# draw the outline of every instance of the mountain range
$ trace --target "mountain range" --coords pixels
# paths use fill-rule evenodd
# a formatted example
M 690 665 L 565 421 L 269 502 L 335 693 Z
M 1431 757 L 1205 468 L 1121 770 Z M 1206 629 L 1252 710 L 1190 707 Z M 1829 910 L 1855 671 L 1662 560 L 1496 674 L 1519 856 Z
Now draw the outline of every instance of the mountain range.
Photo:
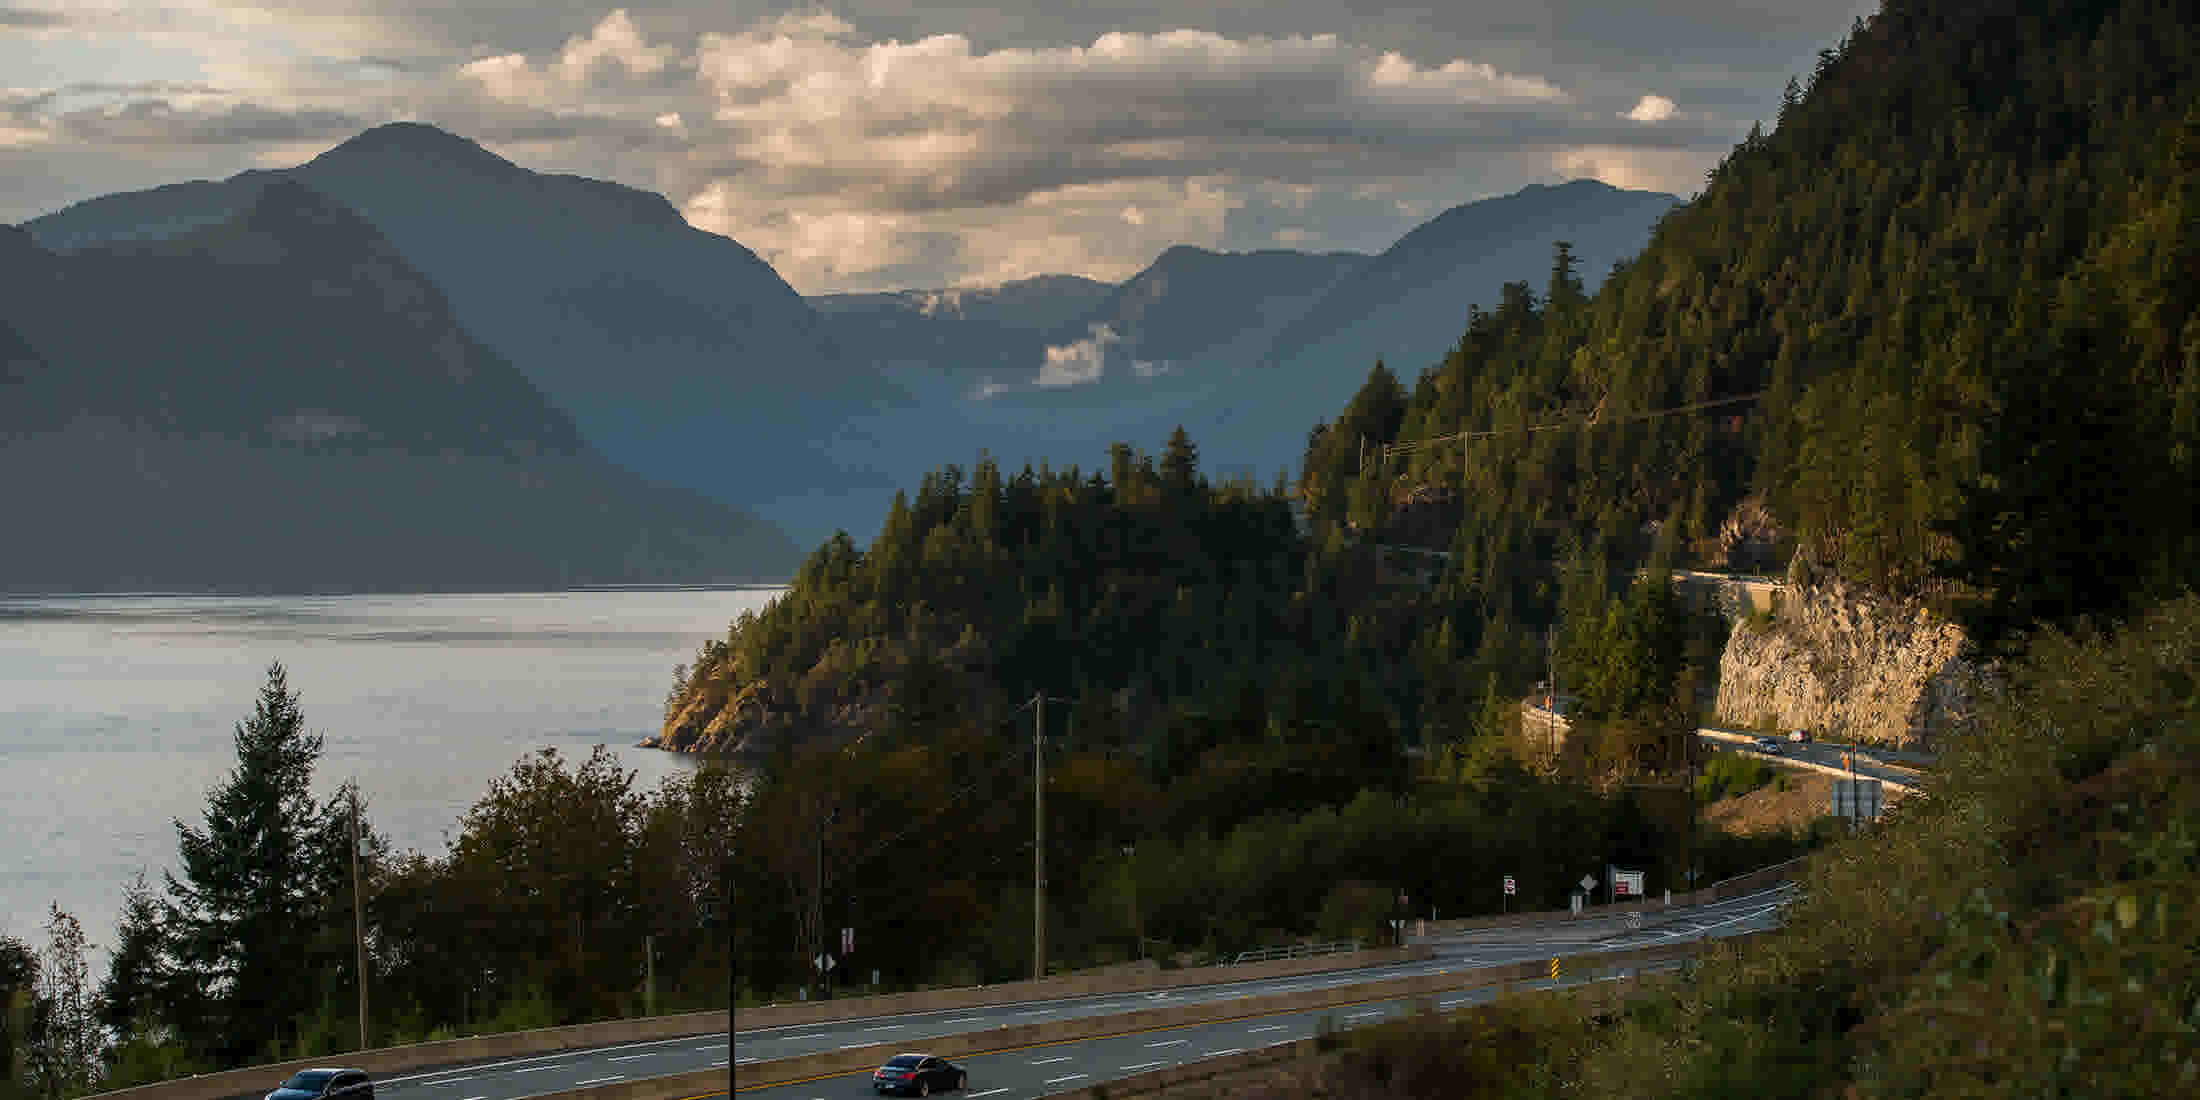
M 13 591 L 423 589 L 762 579 L 783 575 L 796 550 L 780 531 L 701 495 L 655 487 L 605 460 L 532 381 L 468 333 L 444 295 L 387 239 L 343 205 L 295 181 L 274 180 L 230 217 L 54 254 L 16 228 L 0 228 L 0 420 L 0 495 L 11 502 L 16 535 L 0 545 L 0 586 Z
M 0 352 L 45 368 L 12 370 L 10 384 L 40 378 L 4 416 L 20 436 L 108 414 L 164 438 L 193 433 L 288 448 L 444 446 L 455 414 L 502 426 L 497 438 L 534 449 L 501 462 L 579 462 L 634 478 L 630 500 L 660 499 L 650 484 L 703 501 L 699 528 L 762 538 L 754 514 L 808 546 L 838 527 L 866 537 L 911 472 L 989 452 L 1003 463 L 1091 464 L 1117 439 L 1148 449 L 1183 422 L 1214 468 L 1268 473 L 1296 461 L 1309 423 L 1351 391 L 1378 357 L 1408 372 L 1433 363 L 1458 338 L 1469 302 L 1495 302 L 1501 284 L 1546 261 L 1552 241 L 1568 238 L 1590 273 L 1634 251 L 1677 199 L 1581 181 L 1468 204 L 1443 214 L 1382 253 L 1222 252 L 1177 245 L 1120 285 L 1060 274 L 1000 286 L 803 297 L 738 241 L 692 228 L 662 196 L 598 180 L 530 171 L 432 125 L 399 122 L 371 129 L 300 166 L 95 198 L 25 223 L 10 248 L 25 271 L 66 272 L 59 310 L 43 318 L 26 296 L 0 308 Z M 263 390 L 309 347 L 303 316 L 352 337 L 353 388 L 320 393 L 299 439 L 269 435 L 274 397 L 225 409 L 211 394 Z M 188 259 L 272 247 L 317 268 L 318 281 L 231 296 L 237 264 L 213 264 L 204 287 L 164 302 L 135 284 Z M 454 395 L 450 379 L 363 366 L 428 353 L 424 329 L 400 339 L 378 328 L 430 297 L 446 311 L 433 338 L 529 396 Z M 121 335 L 52 321 L 123 301 L 163 319 L 142 328 L 194 353 L 159 363 Z M 515 432 L 507 421 L 548 412 L 564 427 Z M 335 293 L 344 276 L 395 283 Z M 250 228 L 285 211 L 297 217 L 274 232 Z M 785 554 L 756 543 L 757 567 Z M 161 414 L 156 392 L 178 403 Z

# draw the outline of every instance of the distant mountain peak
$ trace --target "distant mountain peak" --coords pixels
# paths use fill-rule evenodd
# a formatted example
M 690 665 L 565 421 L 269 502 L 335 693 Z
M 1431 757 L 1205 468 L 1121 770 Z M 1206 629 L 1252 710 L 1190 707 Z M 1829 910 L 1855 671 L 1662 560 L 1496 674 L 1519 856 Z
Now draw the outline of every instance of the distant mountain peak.
M 470 140 L 430 124 L 415 122 L 393 122 L 368 129 L 328 151 L 316 160 L 392 154 L 414 158 L 440 161 L 480 171 L 502 174 L 524 171 L 519 167 Z

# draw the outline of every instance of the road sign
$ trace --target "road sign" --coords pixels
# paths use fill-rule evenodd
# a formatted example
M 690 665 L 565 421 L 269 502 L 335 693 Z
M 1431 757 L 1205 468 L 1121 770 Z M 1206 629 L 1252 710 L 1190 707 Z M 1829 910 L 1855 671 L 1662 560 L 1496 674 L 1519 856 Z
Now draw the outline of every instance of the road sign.
M 852 953 L 854 949 L 854 928 L 845 926 L 841 931 L 841 953 L 844 955 Z
M 1513 876 L 1508 875 L 1503 877 L 1503 893 L 1508 896 L 1514 895 L 1517 893 L 1515 880 Z
M 1579 882 L 1582 891 L 1588 892 L 1593 890 L 1598 881 L 1594 876 L 1585 874 Z
M 1559 957 L 1553 957 L 1550 962 L 1549 967 L 1549 977 L 1554 980 L 1559 979 L 1561 975 L 1561 963 Z
M 1644 871 L 1615 870 L 1613 882 L 1615 896 L 1639 897 L 1643 896 L 1643 885 Z
M 836 966 L 837 960 L 829 953 L 820 953 L 813 962 L 820 972 L 828 972 Z
M 1874 779 L 1836 779 L 1833 785 L 1831 813 L 1836 816 L 1860 819 L 1872 819 L 1878 817 L 1883 807 L 1881 781 Z

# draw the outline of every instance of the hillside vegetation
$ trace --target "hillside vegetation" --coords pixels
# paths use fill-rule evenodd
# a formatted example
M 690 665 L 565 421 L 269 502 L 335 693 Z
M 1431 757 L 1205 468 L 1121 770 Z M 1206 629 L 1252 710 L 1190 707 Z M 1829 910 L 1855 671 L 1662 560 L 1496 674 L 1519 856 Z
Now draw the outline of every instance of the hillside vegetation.
M 2200 265 L 2200 111 L 2194 103 L 2195 22 L 2188 7 L 2168 0 L 2035 4 L 1898 0 L 1822 57 L 1806 88 L 1792 85 L 1772 133 L 1754 132 L 1711 173 L 1702 195 L 1664 219 L 1646 250 L 1586 297 L 1563 247 L 1541 291 L 1525 279 L 1471 314 L 1458 348 L 1407 387 L 1382 374 L 1310 446 L 1306 488 L 1317 519 L 1384 528 L 1407 487 L 1441 487 L 1457 494 L 1433 541 L 1461 553 L 1462 580 L 1493 620 L 1537 618 L 1555 594 L 1551 564 L 1579 553 L 1601 564 L 1641 560 L 1649 532 L 1704 561 L 1723 518 L 1754 493 L 1799 536 L 1806 561 L 1896 594 L 1929 596 L 1958 609 L 1987 642 L 2033 622 L 2122 610 L 2193 580 L 2195 442 L 2200 440 Z M 1495 434 L 1372 462 L 1361 455 L 1391 440 L 1421 440 L 1465 430 Z M 1760 398 L 1685 415 L 1635 419 L 1639 414 L 1758 394 Z

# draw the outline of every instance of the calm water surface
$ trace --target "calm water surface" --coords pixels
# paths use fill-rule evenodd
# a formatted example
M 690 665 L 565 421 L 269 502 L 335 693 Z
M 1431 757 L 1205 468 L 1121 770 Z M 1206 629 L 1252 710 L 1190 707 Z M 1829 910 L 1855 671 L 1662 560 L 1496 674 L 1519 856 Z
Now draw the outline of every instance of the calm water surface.
M 152 596 L 0 598 L 0 932 L 39 944 L 49 903 L 76 914 L 95 945 L 111 944 L 124 884 L 142 868 L 157 889 L 162 871 L 177 867 L 174 821 L 201 822 L 207 793 L 234 765 L 233 728 L 250 713 L 270 662 L 283 662 L 309 728 L 325 737 L 314 790 L 322 798 L 355 777 L 367 798 L 370 824 L 400 847 L 440 855 L 465 811 L 521 757 L 549 746 L 577 765 L 598 744 L 609 745 L 643 790 L 692 763 L 681 755 L 631 747 L 657 729 L 673 669 L 744 610 L 761 607 L 779 590 L 750 588 L 415 596 L 247 597 Z

